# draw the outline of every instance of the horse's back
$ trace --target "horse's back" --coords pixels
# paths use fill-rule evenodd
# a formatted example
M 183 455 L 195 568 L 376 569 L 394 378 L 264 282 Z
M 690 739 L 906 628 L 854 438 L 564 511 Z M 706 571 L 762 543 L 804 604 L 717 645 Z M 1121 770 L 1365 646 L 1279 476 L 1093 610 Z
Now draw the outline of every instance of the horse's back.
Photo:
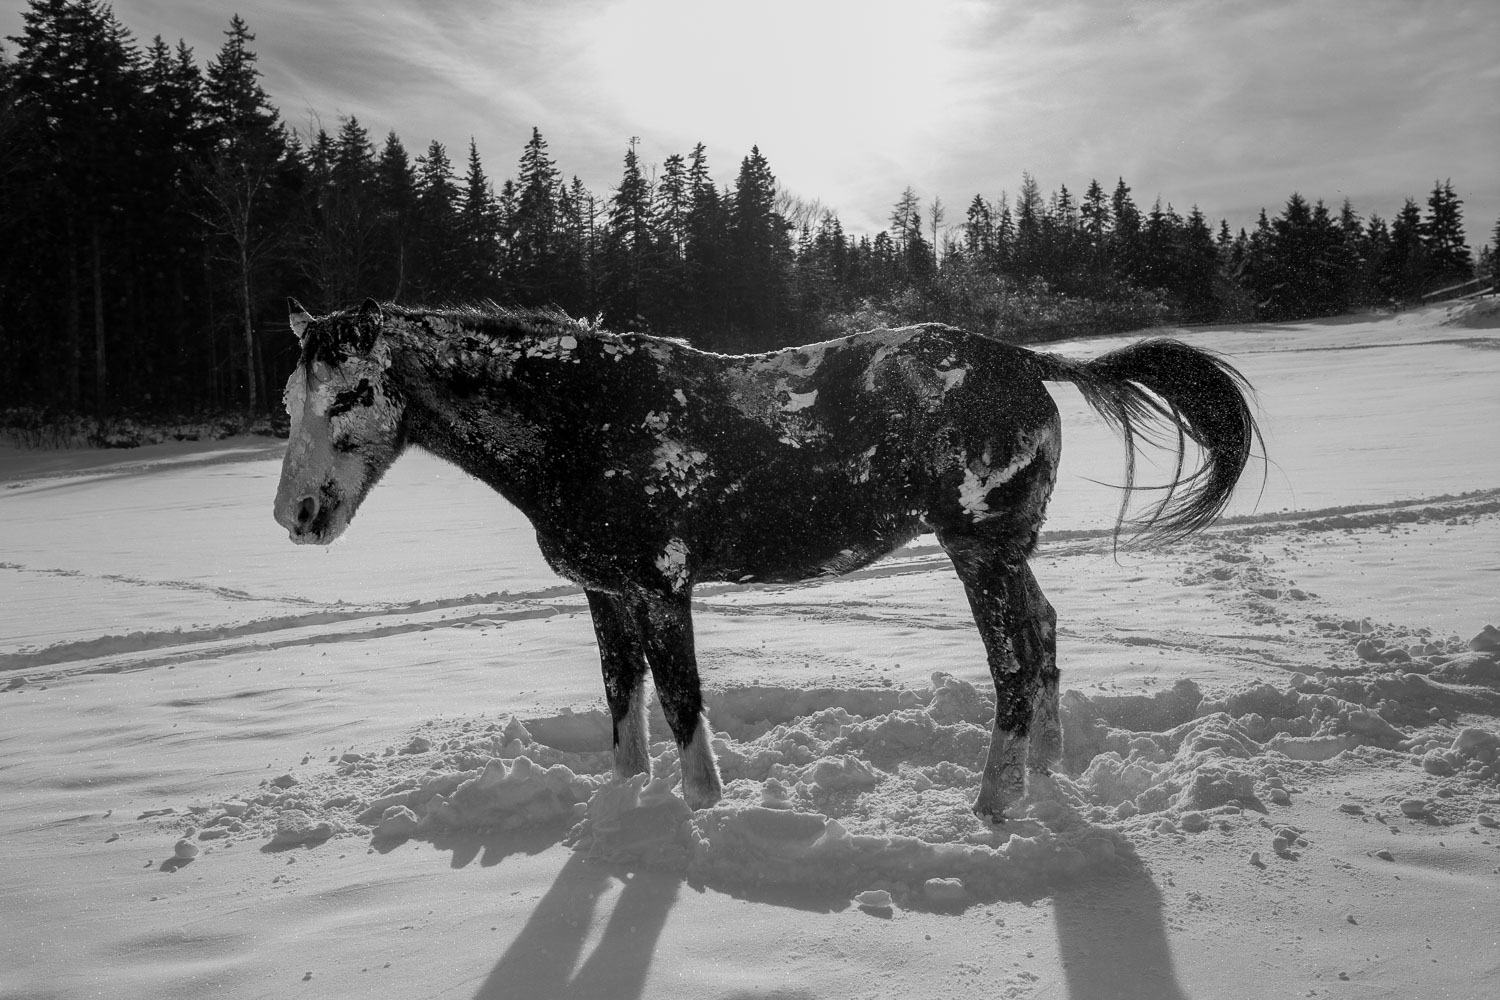
M 927 325 L 866 333 L 763 355 L 726 358 L 719 391 L 723 397 L 707 412 L 731 418 L 701 430 L 706 452 L 718 466 L 720 492 L 703 491 L 705 571 L 716 578 L 782 581 L 848 571 L 873 561 L 926 530 L 1033 539 L 1053 482 L 1059 441 L 1057 411 L 1026 350 L 944 326 Z

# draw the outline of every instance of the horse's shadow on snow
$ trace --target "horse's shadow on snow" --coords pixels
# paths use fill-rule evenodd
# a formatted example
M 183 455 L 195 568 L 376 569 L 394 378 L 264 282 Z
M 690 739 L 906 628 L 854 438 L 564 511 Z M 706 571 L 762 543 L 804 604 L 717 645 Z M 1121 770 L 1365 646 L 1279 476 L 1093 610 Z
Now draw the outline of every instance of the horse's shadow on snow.
M 599 939 L 581 966 L 577 963 L 593 927 L 593 914 L 614 877 L 622 874 L 611 866 L 590 862 L 575 853 L 566 861 L 547 893 L 539 901 L 521 931 L 491 971 L 475 996 L 475 1000 L 499 1000 L 514 997 L 633 1000 L 642 996 L 657 942 L 684 881 L 676 874 L 643 870 L 623 875 L 625 885 L 614 905 Z
M 476 991 L 475 1000 L 498 1000 L 524 996 L 538 1000 L 599 998 L 613 1000 L 638 1000 L 642 995 L 657 941 L 685 880 L 679 874 L 646 869 L 634 870 L 588 860 L 578 853 L 570 855 L 548 890 L 532 909 L 523 928 Z M 505 831 L 441 831 L 373 840 L 370 847 L 382 855 L 411 843 L 424 843 L 450 855 L 450 867 L 461 870 L 475 863 L 489 868 L 517 855 L 534 856 L 562 844 L 569 827 L 564 824 L 548 824 Z M 615 880 L 625 882 L 601 934 L 586 959 L 579 965 L 586 940 L 595 934 L 595 911 Z
M 570 856 L 476 993 L 475 1000 L 497 1000 L 518 995 L 565 1000 L 640 1000 L 661 935 L 684 886 L 695 892 L 710 890 L 764 905 L 826 913 L 854 908 L 849 891 L 789 885 L 701 882 L 680 872 L 602 862 L 576 852 Z M 908 899 L 901 908 L 959 916 L 973 907 L 1052 900 L 1061 967 L 1070 1000 L 1101 1000 L 1126 995 L 1168 1000 L 1184 999 L 1168 944 L 1162 893 L 1143 864 L 1131 862 L 1110 873 L 1049 881 L 978 896 L 954 907 Z M 514 855 L 537 855 L 562 843 L 567 828 L 560 826 L 496 832 L 441 833 L 415 838 L 451 855 L 451 867 L 493 866 Z M 595 911 L 617 883 L 623 883 L 600 933 Z M 382 853 L 409 841 L 402 839 L 378 844 Z M 989 950 L 1003 952 L 1010 944 L 997 940 Z M 586 957 L 583 950 L 592 937 L 597 939 Z M 889 916 L 889 911 L 872 910 L 873 917 Z
M 1164 1000 L 1185 1000 L 1186 995 L 1178 982 L 1166 932 L 1162 894 L 1144 866 L 1135 865 L 1110 875 L 1059 889 L 1052 894 L 1055 923 L 1063 974 L 1070 1000 L 1101 1000 L 1128 996 Z
M 503 832 L 440 832 L 421 838 L 438 850 L 451 852 L 451 868 L 462 869 L 477 860 L 481 867 L 491 867 L 501 863 L 508 857 L 520 854 L 531 856 L 542 853 L 559 843 L 567 830 L 566 826 L 545 825 Z

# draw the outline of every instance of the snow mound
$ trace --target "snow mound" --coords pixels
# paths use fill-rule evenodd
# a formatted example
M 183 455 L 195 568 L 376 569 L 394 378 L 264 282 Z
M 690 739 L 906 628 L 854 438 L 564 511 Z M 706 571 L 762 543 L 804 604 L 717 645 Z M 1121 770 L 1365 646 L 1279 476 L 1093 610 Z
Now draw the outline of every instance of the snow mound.
M 1487 329 L 1500 328 L 1500 298 L 1488 297 L 1465 302 L 1449 308 L 1442 320 L 1443 325 L 1475 329 Z
M 1469 713 L 1494 716 L 1496 693 L 1474 684 L 1482 677 L 1492 683 L 1500 664 L 1490 653 L 1476 651 L 1438 663 L 1390 661 L 1384 671 L 1343 676 L 1293 674 L 1284 688 L 1261 682 L 1222 697 L 1206 697 L 1190 679 L 1154 696 L 1087 697 L 1073 690 L 1064 695 L 1062 711 L 1067 758 L 1079 771 L 1075 788 L 1093 807 L 1085 812 L 1090 821 L 1114 820 L 1122 830 L 1202 831 L 1248 810 L 1264 814 L 1292 803 L 1292 776 L 1344 754 L 1403 760 L 1429 775 L 1478 782 L 1495 780 L 1500 736 L 1473 725 L 1454 732 L 1452 721 Z M 1479 794 L 1459 783 L 1442 796 L 1453 800 Z
M 333 837 L 365 833 L 380 851 L 413 837 L 439 843 L 518 830 L 548 832 L 590 860 L 670 871 L 729 892 L 764 886 L 795 886 L 852 897 L 863 890 L 889 892 L 904 905 L 944 907 L 1031 889 L 1132 859 L 1134 851 L 1124 837 L 1079 818 L 1085 800 L 1066 778 L 1035 781 L 1034 796 L 999 830 L 977 819 L 970 808 L 988 746 L 993 700 L 970 683 L 939 673 L 921 690 L 748 688 L 717 693 L 714 743 L 726 786 L 724 799 L 713 809 L 692 812 L 677 793 L 680 771 L 675 745 L 665 740 L 652 746 L 654 778 L 613 779 L 608 716 L 601 712 L 565 712 L 552 718 L 430 725 L 376 753 L 351 750 L 330 758 L 331 770 L 308 769 L 266 781 L 258 793 L 176 814 L 200 839 L 259 840 L 266 851 L 317 845 Z
M 821 812 L 771 806 L 735 803 L 693 813 L 664 780 L 639 777 L 602 788 L 589 803 L 584 820 L 570 833 L 570 843 L 588 858 L 631 866 L 645 865 L 676 870 L 692 880 L 732 891 L 735 887 L 777 885 L 830 889 L 851 895 L 870 885 L 913 903 L 952 904 L 1055 883 L 1100 865 L 1107 866 L 1134 855 L 1128 843 L 1112 832 L 1077 821 L 1062 808 L 1030 808 L 1031 818 L 1010 824 L 1020 831 L 1001 835 L 1002 843 L 934 843 L 912 836 L 853 834 L 843 823 Z M 1058 828 L 1054 829 L 1037 818 L 1044 815 Z M 944 883 L 942 889 L 930 890 L 934 881 Z
M 282 775 L 263 784 L 260 793 L 179 814 L 199 840 L 260 838 L 268 850 L 313 846 L 340 835 L 367 834 L 380 851 L 413 837 L 441 844 L 524 829 L 566 843 L 584 858 L 623 867 L 659 869 L 730 894 L 783 886 L 853 898 L 884 892 L 900 906 L 939 909 L 1033 892 L 1135 861 L 1134 839 L 1231 830 L 1292 805 L 1308 774 L 1335 758 L 1405 763 L 1414 781 L 1435 793 L 1391 803 L 1409 816 L 1472 816 L 1500 766 L 1500 732 L 1455 721 L 1494 718 L 1500 694 L 1483 682 L 1500 669 L 1492 649 L 1391 660 L 1362 658 L 1358 673 L 1291 674 L 1286 684 L 1254 683 L 1229 693 L 1207 694 L 1187 678 L 1155 695 L 1089 696 L 1070 690 L 1061 699 L 1067 773 L 1034 778 L 1029 796 L 998 829 L 976 819 L 970 808 L 989 741 L 993 696 L 969 682 L 938 672 L 922 690 L 746 688 L 717 693 L 714 743 L 725 784 L 725 797 L 712 809 L 692 811 L 676 791 L 681 771 L 674 743 L 653 745 L 653 778 L 613 779 L 609 721 L 604 712 L 564 712 L 548 719 L 433 724 L 376 754 L 352 750 L 331 758 L 332 771 Z M 1338 628 L 1359 644 L 1382 640 L 1378 626 L 1352 621 Z M 1288 857 L 1306 839 L 1282 823 L 1272 847 Z M 1466 644 L 1454 637 L 1443 650 L 1490 646 L 1490 628 Z

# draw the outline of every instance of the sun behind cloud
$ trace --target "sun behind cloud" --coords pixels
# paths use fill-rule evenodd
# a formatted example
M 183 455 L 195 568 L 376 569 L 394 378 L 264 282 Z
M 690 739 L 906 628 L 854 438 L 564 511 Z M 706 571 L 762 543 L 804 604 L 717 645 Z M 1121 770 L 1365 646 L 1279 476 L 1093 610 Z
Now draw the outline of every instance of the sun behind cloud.
M 683 0 L 619 0 L 578 26 L 585 62 L 599 81 L 599 94 L 621 119 L 660 141 L 696 128 L 698 139 L 736 153 L 753 141 L 769 151 L 780 170 L 795 169 L 799 187 L 815 191 L 825 179 L 831 187 L 852 161 L 931 146 L 952 129 L 965 112 L 963 27 L 973 16 L 974 5 L 943 0 L 937 3 L 906 0 L 831 0 L 814 3 L 780 0 L 734 5 Z

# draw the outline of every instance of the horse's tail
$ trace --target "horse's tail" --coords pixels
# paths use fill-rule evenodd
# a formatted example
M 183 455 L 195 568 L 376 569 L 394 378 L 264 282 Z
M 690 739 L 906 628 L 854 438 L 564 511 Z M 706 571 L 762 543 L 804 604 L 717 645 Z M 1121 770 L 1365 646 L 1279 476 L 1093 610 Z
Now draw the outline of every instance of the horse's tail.
M 1088 403 L 1123 435 L 1127 451 L 1124 491 L 1115 532 L 1128 523 L 1136 529 L 1136 538 L 1147 540 L 1182 538 L 1207 526 L 1224 510 L 1249 458 L 1254 440 L 1263 443 L 1248 400 L 1253 390 L 1239 371 L 1215 354 L 1171 339 L 1147 339 L 1083 362 L 1048 354 L 1034 353 L 1043 380 L 1074 382 Z M 1136 437 L 1164 446 L 1154 433 L 1164 425 L 1176 435 L 1176 468 L 1171 481 L 1160 487 L 1166 494 L 1137 520 L 1126 520 L 1126 509 L 1135 485 Z M 1184 475 L 1188 437 L 1203 450 L 1203 462 L 1197 470 Z

